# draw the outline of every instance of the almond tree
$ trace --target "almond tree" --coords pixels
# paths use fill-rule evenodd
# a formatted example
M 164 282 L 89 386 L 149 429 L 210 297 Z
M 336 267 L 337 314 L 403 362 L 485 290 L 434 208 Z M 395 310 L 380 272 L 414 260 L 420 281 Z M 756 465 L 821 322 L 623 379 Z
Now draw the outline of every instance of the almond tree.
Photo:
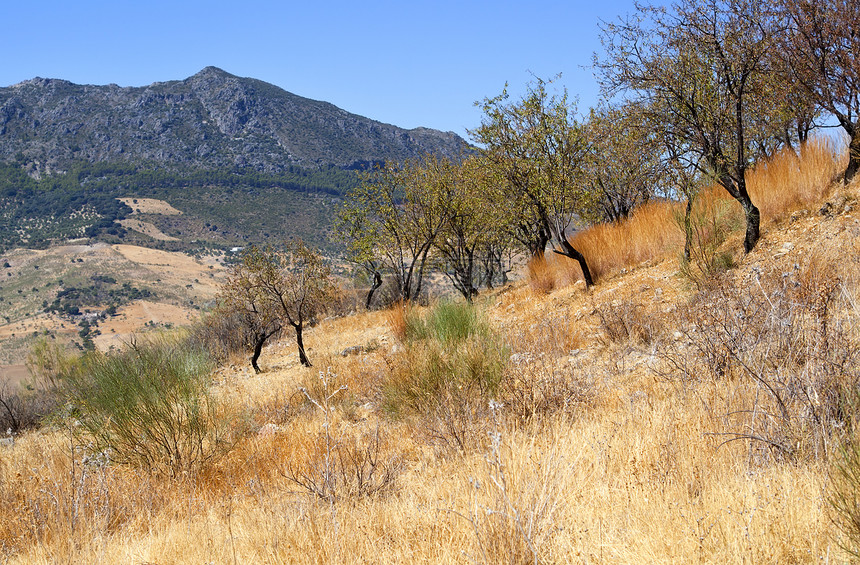
M 435 205 L 433 194 L 423 189 L 427 182 L 426 171 L 419 162 L 410 162 L 399 167 L 387 166 L 378 168 L 364 178 L 359 186 L 348 193 L 344 204 L 339 213 L 338 224 L 341 235 L 347 242 L 349 255 L 353 260 L 379 266 L 393 274 L 401 300 L 410 301 L 420 297 L 425 270 L 429 265 L 430 254 L 434 241 L 445 222 L 444 210 Z
M 296 240 L 286 244 L 283 250 L 267 247 L 263 249 L 253 246 L 243 253 L 242 262 L 234 268 L 222 293 L 225 304 L 242 312 L 247 324 L 254 329 L 255 341 L 252 365 L 258 373 L 257 360 L 264 342 L 287 324 L 295 330 L 300 363 L 307 367 L 311 366 L 304 347 L 303 334 L 305 324 L 313 323 L 335 296 L 335 287 L 328 267 L 321 255 L 307 247 L 302 241 Z
M 635 105 L 607 106 L 592 110 L 585 125 L 589 144 L 589 153 L 584 180 L 589 183 L 596 198 L 597 213 L 603 221 L 617 221 L 627 218 L 636 207 L 649 201 L 655 194 L 662 182 L 661 146 L 657 137 L 640 110 Z
M 280 313 L 258 282 L 258 275 L 247 255 L 243 260 L 231 270 L 217 300 L 218 306 L 215 315 L 220 321 L 233 317 L 242 335 L 243 346 L 248 345 L 252 351 L 251 364 L 257 374 L 261 372 L 258 362 L 265 342 L 280 333 L 282 329 Z
M 495 263 L 489 263 L 498 254 L 500 208 L 495 206 L 487 197 L 492 188 L 489 174 L 490 170 L 481 156 L 471 156 L 458 164 L 450 161 L 431 158 L 425 161 L 427 183 L 424 190 L 435 195 L 436 205 L 446 220 L 434 242 L 434 248 L 441 260 L 444 274 L 468 302 L 472 302 L 482 281 L 491 285 Z
M 554 252 L 576 260 L 580 264 L 587 287 L 593 283 L 586 259 L 568 240 L 568 232 L 592 210 L 594 195 L 582 181 L 583 165 L 587 155 L 587 142 L 581 125 L 576 119 L 576 107 L 568 98 L 567 90 L 559 94 L 551 94 L 548 90 L 549 81 L 537 79 L 522 99 L 515 102 L 508 102 L 507 88 L 498 97 L 485 99 L 482 104 L 484 115 L 481 126 L 470 132 L 474 139 L 483 146 L 482 154 L 504 182 L 502 189 L 504 208 L 513 211 L 515 219 L 509 230 L 512 236 L 524 244 L 534 256 L 542 256 L 548 243 Z
M 760 237 L 760 212 L 751 200 L 744 176 L 755 161 L 773 151 L 785 129 L 786 101 L 775 84 L 774 57 L 776 50 L 777 18 L 767 5 L 755 0 L 678 0 L 670 9 L 638 5 L 634 16 L 603 26 L 604 55 L 595 61 L 607 98 L 619 96 L 650 110 L 650 119 L 659 134 L 679 142 L 678 153 L 697 153 L 710 170 L 710 174 L 743 208 L 746 220 L 745 252 L 751 251 Z
M 834 117 L 849 138 L 849 161 L 844 176 L 845 183 L 852 179 L 860 168 L 860 36 L 860 8 L 855 0 L 779 0 L 782 15 L 786 18 L 788 30 L 781 35 L 780 51 L 790 72 L 787 79 L 799 85 L 816 105 Z

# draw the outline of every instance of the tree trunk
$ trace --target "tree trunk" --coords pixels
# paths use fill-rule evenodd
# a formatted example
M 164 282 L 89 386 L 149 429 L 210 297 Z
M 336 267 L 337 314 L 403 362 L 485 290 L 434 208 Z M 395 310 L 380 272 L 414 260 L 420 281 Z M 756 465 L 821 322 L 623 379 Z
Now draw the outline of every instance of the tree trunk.
M 740 202 L 744 210 L 746 218 L 746 232 L 744 242 L 744 249 L 745 253 L 749 253 L 754 248 L 760 237 L 760 212 L 748 196 Z
M 719 182 L 734 199 L 740 203 L 745 213 L 746 225 L 746 232 L 744 242 L 744 251 L 748 254 L 756 245 L 760 237 L 760 211 L 752 202 L 747 190 L 744 178 L 745 170 L 739 168 L 735 177 L 739 179 L 736 184 L 728 175 L 721 176 Z
M 278 332 L 282 328 L 278 327 L 269 333 L 261 332 L 255 335 L 255 341 L 253 354 L 251 360 L 252 367 L 254 368 L 256 374 L 258 374 L 262 371 L 258 365 L 258 360 L 261 354 L 261 351 L 264 344 L 271 336 Z
M 371 305 L 373 296 L 375 292 L 382 284 L 382 279 L 381 275 L 379 271 L 374 271 L 373 274 L 374 281 L 367 295 L 366 302 L 366 310 L 370 310 Z
M 684 220 L 685 239 L 684 254 L 684 259 L 688 264 L 691 259 L 691 252 L 693 233 L 691 216 L 692 216 L 693 197 L 688 195 L 686 206 Z
M 576 260 L 580 265 L 585 283 L 587 288 L 593 286 L 593 280 L 585 258 L 582 254 L 573 247 L 567 239 L 562 239 L 561 244 L 564 251 L 554 250 L 558 254 L 563 255 Z
M 258 360 L 261 354 L 262 348 L 266 339 L 263 335 L 258 335 L 255 340 L 255 344 L 251 361 L 252 366 L 256 374 L 262 373 L 258 364 Z
M 547 246 L 551 239 L 549 233 L 545 228 L 541 228 L 533 240 L 530 245 L 530 251 L 533 257 L 543 257 Z
M 296 337 L 299 354 L 299 359 L 301 364 L 306 367 L 311 367 L 312 365 L 309 360 L 306 354 L 303 343 L 303 323 L 298 323 L 293 325 L 296 333 Z
M 855 129 L 855 134 L 850 138 L 849 145 L 849 162 L 844 177 L 844 183 L 848 184 L 860 169 L 860 134 L 857 133 L 857 129 Z

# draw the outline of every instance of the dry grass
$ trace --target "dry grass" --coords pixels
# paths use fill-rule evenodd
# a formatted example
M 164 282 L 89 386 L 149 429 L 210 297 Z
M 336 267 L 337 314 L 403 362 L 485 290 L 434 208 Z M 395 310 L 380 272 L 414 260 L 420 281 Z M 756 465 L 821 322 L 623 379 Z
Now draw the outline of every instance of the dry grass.
M 825 563 L 846 561 L 828 506 L 830 449 L 806 449 L 791 457 L 764 457 L 769 449 L 756 439 L 727 440 L 769 421 L 765 389 L 741 367 L 718 375 L 690 336 L 707 336 L 701 321 L 726 310 L 715 294 L 701 293 L 699 301 L 678 277 L 671 242 L 657 238 L 659 211 L 655 205 L 650 225 L 655 239 L 624 255 L 621 235 L 617 238 L 618 263 L 606 263 L 603 280 L 589 292 L 553 282 L 538 292 L 523 282 L 480 300 L 484 315 L 510 354 L 494 403 L 481 391 L 464 394 L 449 387 L 431 408 L 418 407 L 398 418 L 384 413 L 382 384 L 400 371 L 420 369 L 405 333 L 411 311 L 402 307 L 326 320 L 306 332 L 306 343 L 315 368 L 300 367 L 290 338 L 269 346 L 261 359 L 265 371 L 257 376 L 244 359 L 217 369 L 212 393 L 233 412 L 245 414 L 253 430 L 224 457 L 194 473 L 170 479 L 95 459 L 69 430 L 72 418 L 18 437 L 13 447 L 0 446 L 0 560 L 10 563 L 536 563 Z M 854 258 L 860 250 L 860 222 L 856 213 L 844 211 L 826 219 L 805 214 L 793 222 L 774 223 L 723 289 L 737 300 L 758 292 L 765 321 L 775 317 L 778 285 L 758 276 L 790 270 L 792 285 L 784 297 L 800 317 L 792 352 L 813 351 L 825 317 L 829 333 L 856 347 L 860 273 Z M 445 407 L 452 415 L 457 397 L 469 399 L 470 449 L 445 449 Z M 793 356 L 774 365 L 778 378 L 811 375 Z M 671 362 L 670 353 L 696 363 L 694 376 Z M 836 425 L 816 431 L 835 444 L 843 433 Z M 795 403 L 797 431 L 804 434 L 804 402 Z M 770 352 L 764 330 L 750 352 Z M 823 397 L 801 387 L 784 391 L 807 394 L 814 407 Z M 633 265 L 633 272 L 609 276 Z
M 288 429 L 248 441 L 218 468 L 194 480 L 166 484 L 124 469 L 95 468 L 73 480 L 61 436 L 22 441 L 3 470 L 4 502 L 18 511 L 4 517 L 5 550 L 11 562 L 170 563 L 294 562 L 341 563 L 464 562 L 499 563 L 574 562 L 623 563 L 658 561 L 703 562 L 812 562 L 838 554 L 831 540 L 819 466 L 785 466 L 751 470 L 743 446 L 722 446 L 710 433 L 721 425 L 704 402 L 717 404 L 736 392 L 708 385 L 686 396 L 653 379 L 634 390 L 617 390 L 589 414 L 574 421 L 558 418 L 538 428 L 502 427 L 487 452 L 440 459 L 416 445 L 395 425 L 388 423 L 386 451 L 408 462 L 395 491 L 333 505 L 311 496 L 284 476 L 290 465 L 305 465 L 322 457 L 316 438 L 321 424 L 310 416 L 297 419 Z M 338 419 L 332 433 L 342 441 L 351 424 Z M 10 469 L 26 470 L 19 479 Z
M 570 241 L 586 258 L 593 278 L 598 280 L 641 264 L 679 254 L 684 247 L 684 236 L 680 221 L 684 209 L 678 203 L 660 201 L 648 203 L 638 208 L 624 221 L 596 225 L 577 232 Z M 760 209 L 764 228 L 786 218 L 794 212 L 813 207 L 831 193 L 834 181 L 845 166 L 846 155 L 839 152 L 830 139 L 819 137 L 811 140 L 798 151 L 783 149 L 768 161 L 758 164 L 747 176 L 748 189 L 752 200 Z M 528 267 L 529 278 L 536 292 L 546 292 L 582 279 L 581 270 L 575 261 L 556 255 L 544 261 L 532 260 Z M 694 214 L 705 219 L 727 214 L 722 220 L 737 227 L 743 225 L 743 215 L 735 201 L 720 186 L 711 186 L 702 191 L 697 200 Z
M 838 153 L 832 141 L 828 138 L 819 137 L 812 140 L 802 147 L 798 155 L 795 151 L 788 149 L 782 150 L 767 162 L 759 164 L 747 177 L 748 187 L 752 200 L 759 208 L 765 222 L 775 222 L 785 218 L 795 211 L 814 206 L 829 194 L 838 175 L 844 171 L 846 165 L 844 156 Z
M 675 205 L 665 202 L 651 202 L 636 209 L 626 221 L 609 224 L 602 224 L 575 234 L 572 244 L 588 258 L 590 270 L 595 279 L 599 279 L 610 273 L 615 272 L 623 268 L 630 268 L 650 260 L 661 258 L 683 245 L 683 234 L 674 221 Z

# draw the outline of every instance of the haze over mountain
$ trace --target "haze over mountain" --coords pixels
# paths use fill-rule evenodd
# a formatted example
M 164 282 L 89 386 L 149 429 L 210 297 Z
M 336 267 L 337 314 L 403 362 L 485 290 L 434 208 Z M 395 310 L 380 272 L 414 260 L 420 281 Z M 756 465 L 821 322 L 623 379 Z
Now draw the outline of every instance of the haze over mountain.
M 376 161 L 401 161 L 427 152 L 454 157 L 468 146 L 458 135 L 422 128 L 407 130 L 352 114 L 329 103 L 306 99 L 259 80 L 237 77 L 212 66 L 184 80 L 155 83 L 144 87 L 78 85 L 64 80 L 36 78 L 0 89 L 0 160 L 26 163 L 41 171 L 62 170 L 74 161 L 148 163 L 169 167 L 218 168 L 248 168 L 271 175 L 287 171 L 292 164 L 307 168 L 326 164 L 348 169 Z

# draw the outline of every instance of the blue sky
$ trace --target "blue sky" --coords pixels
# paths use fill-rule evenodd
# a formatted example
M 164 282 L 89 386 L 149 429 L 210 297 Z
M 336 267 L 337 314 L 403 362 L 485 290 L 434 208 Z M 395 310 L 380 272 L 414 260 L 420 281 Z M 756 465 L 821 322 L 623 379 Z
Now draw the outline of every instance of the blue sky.
M 562 72 L 561 84 L 579 99 L 582 110 L 596 103 L 597 88 L 590 68 L 592 53 L 600 48 L 598 23 L 633 11 L 633 0 L 500 2 L 462 0 L 375 2 L 247 0 L 243 2 L 164 0 L 135 1 L 127 0 L 34 0 L 6 3 L 2 10 L 5 23 L 0 39 L 4 60 L 0 68 L 0 87 L 35 77 L 62 78 L 77 83 L 134 86 L 185 78 L 212 64 L 236 75 L 261 79 L 304 97 L 328 101 L 348 111 L 405 128 L 424 126 L 466 135 L 466 129 L 478 126 L 481 114 L 473 102 L 499 94 L 507 81 L 513 95 L 521 94 L 532 74 L 546 79 Z

